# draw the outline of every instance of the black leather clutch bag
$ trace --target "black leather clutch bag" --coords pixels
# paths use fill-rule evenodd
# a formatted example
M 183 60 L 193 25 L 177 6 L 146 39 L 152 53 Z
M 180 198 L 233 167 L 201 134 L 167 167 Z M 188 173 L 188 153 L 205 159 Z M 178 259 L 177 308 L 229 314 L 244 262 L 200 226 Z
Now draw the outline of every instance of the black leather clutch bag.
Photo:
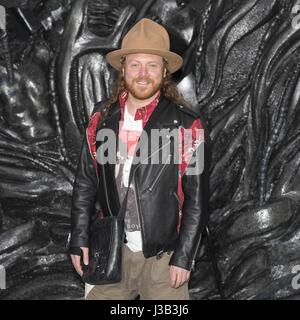
M 120 282 L 122 277 L 122 250 L 124 243 L 125 232 L 124 227 L 124 219 L 126 210 L 129 187 L 127 187 L 126 193 L 119 210 L 118 215 L 101 216 L 99 215 L 96 220 L 93 221 L 90 226 L 89 237 L 89 264 L 86 266 L 82 265 L 83 273 L 82 278 L 84 282 L 95 285 L 114 283 Z M 132 182 L 133 172 L 132 172 L 129 178 L 128 186 Z
M 83 265 L 83 274 L 82 278 L 84 282 L 94 285 L 106 284 L 120 282 L 122 274 L 122 249 L 124 242 L 124 216 L 109 216 L 103 218 L 99 217 L 93 222 L 91 223 L 89 237 L 89 263 L 87 266 Z

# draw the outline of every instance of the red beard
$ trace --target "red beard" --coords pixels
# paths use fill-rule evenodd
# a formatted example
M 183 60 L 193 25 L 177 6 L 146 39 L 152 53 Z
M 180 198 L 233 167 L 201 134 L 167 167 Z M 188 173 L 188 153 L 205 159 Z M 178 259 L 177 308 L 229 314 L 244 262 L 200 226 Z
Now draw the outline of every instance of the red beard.
M 148 99 L 161 89 L 162 85 L 162 80 L 156 84 L 155 85 L 153 79 L 143 77 L 139 77 L 132 80 L 131 84 L 129 83 L 125 80 L 125 85 L 127 90 L 131 93 L 133 97 L 140 100 L 144 100 Z M 138 82 L 142 82 L 144 81 L 148 83 L 144 86 L 145 85 L 139 85 Z

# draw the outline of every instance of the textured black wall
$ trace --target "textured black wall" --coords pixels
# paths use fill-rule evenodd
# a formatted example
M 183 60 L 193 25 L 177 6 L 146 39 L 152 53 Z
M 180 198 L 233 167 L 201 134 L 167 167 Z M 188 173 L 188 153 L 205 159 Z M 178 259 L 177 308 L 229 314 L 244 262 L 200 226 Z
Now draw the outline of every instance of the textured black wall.
M 212 160 L 210 164 L 210 251 L 206 235 L 190 285 L 192 299 L 274 299 L 299 298 L 299 291 L 292 287 L 293 268 L 300 264 L 300 216 L 299 212 L 300 188 L 300 58 L 300 23 L 297 0 L 188 0 L 184 1 L 124 0 L 0 0 L 0 5 L 6 8 L 6 24 L 0 10 L 0 181 L 0 264 L 7 269 L 7 290 L 0 290 L 0 299 L 82 299 L 83 287 L 64 250 L 70 225 L 70 209 L 73 179 L 82 135 L 94 102 L 108 97 L 115 75 L 104 60 L 104 55 L 119 46 L 122 35 L 140 18 L 149 17 L 163 24 L 170 32 L 172 50 L 184 56 L 184 67 L 174 76 L 182 92 L 194 105 L 194 109 L 201 113 L 210 132 L 212 143 Z M 212 266 L 211 253 L 216 260 L 220 278 Z

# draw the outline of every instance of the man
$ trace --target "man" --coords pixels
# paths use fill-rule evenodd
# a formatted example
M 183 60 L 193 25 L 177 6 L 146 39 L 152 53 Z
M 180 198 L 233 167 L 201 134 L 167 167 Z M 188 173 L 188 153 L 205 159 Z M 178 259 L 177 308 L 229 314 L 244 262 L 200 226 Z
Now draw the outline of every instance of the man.
M 125 229 L 126 239 L 123 252 L 123 270 L 121 283 L 96 285 L 88 293 L 86 299 L 134 299 L 139 294 L 141 299 L 189 299 L 188 282 L 205 223 L 204 218 L 201 170 L 195 170 L 200 158 L 199 151 L 203 137 L 202 124 L 197 114 L 185 106 L 185 102 L 169 78 L 169 74 L 174 73 L 182 66 L 182 58 L 169 50 L 169 37 L 167 31 L 160 25 L 148 19 L 142 19 L 124 36 L 121 49 L 109 53 L 106 57 L 108 63 L 120 72 L 116 93 L 107 102 L 98 104 L 88 126 L 86 139 L 84 140 L 73 193 L 72 220 L 70 251 L 73 264 L 77 272 L 83 275 L 78 247 L 83 251 L 83 263 L 88 265 L 88 232 L 90 219 L 100 210 L 102 215 L 117 214 L 116 203 L 121 203 L 129 186 L 125 219 Z M 170 161 L 162 160 L 158 163 L 136 163 L 137 154 L 141 155 L 154 140 L 152 133 L 164 129 L 175 133 L 169 141 L 173 147 L 167 157 Z M 112 129 L 118 138 L 116 164 L 99 164 L 99 155 L 102 151 L 98 148 L 96 157 L 94 147 L 96 133 L 104 129 Z M 150 139 L 147 148 L 142 138 L 142 132 Z M 180 156 L 181 161 L 175 162 L 176 154 Z M 183 142 L 185 136 L 189 136 L 187 144 Z M 133 180 L 129 183 L 129 177 L 133 171 Z M 153 157 L 155 152 L 150 151 L 149 158 Z M 126 154 L 121 153 L 125 144 Z

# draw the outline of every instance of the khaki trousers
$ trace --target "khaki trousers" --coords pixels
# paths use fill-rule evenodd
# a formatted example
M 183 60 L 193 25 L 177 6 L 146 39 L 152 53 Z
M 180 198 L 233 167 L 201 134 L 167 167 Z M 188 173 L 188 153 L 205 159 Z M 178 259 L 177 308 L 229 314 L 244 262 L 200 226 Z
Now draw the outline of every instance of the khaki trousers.
M 142 252 L 133 253 L 126 245 L 124 245 L 123 252 L 123 258 L 122 281 L 116 284 L 96 285 L 87 293 L 86 300 L 134 300 L 139 294 L 141 300 L 189 300 L 188 283 L 183 284 L 182 286 L 176 289 L 170 286 L 169 263 L 172 254 L 164 253 L 160 259 L 153 257 L 145 259 L 145 258 Z

